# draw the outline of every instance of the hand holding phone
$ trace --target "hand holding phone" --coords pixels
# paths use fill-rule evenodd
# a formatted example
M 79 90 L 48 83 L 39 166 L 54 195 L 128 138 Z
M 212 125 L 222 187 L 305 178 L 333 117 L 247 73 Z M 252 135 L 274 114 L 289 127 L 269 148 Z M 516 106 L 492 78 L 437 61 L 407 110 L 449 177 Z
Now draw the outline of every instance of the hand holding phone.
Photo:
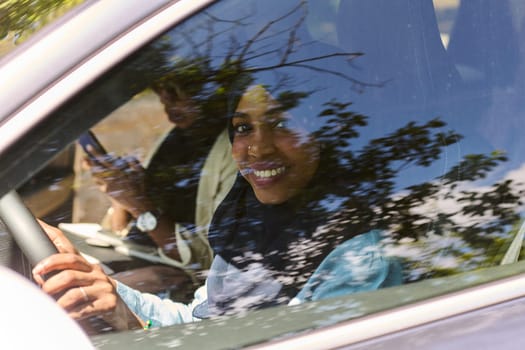
M 138 207 L 145 197 L 144 188 L 144 169 L 138 160 L 134 157 L 120 157 L 108 153 L 97 139 L 92 131 L 88 131 L 79 137 L 78 141 L 81 146 L 88 157 L 85 168 L 89 170 L 95 181 L 100 187 L 102 191 L 109 195 L 120 205 L 128 211 L 132 208 Z
M 80 136 L 78 140 L 79 143 L 82 147 L 84 151 L 89 157 L 94 159 L 98 157 L 103 156 L 107 154 L 107 152 L 91 130 L 89 130 Z

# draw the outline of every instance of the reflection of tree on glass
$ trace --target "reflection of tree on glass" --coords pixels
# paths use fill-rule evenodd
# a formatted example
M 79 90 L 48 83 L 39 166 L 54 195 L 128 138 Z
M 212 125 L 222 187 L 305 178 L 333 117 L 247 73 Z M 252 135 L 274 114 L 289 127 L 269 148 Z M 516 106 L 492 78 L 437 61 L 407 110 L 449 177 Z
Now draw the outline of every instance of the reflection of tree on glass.
M 318 127 L 317 123 L 288 113 L 289 107 L 270 95 L 264 87 L 258 85 L 250 88 L 241 96 L 230 127 L 233 135 L 233 156 L 241 174 L 227 197 L 217 210 L 210 228 L 210 241 L 216 255 L 208 276 L 206 285 L 197 290 L 194 301 L 189 305 L 173 302 L 137 292 L 119 283 L 115 285 L 121 298 L 143 321 L 152 320 L 156 326 L 192 321 L 212 316 L 238 312 L 242 310 L 313 300 L 354 292 L 370 290 L 401 283 L 398 264 L 382 255 L 378 231 L 357 232 L 351 223 L 341 222 L 338 229 L 325 230 L 331 216 L 311 215 L 311 208 L 316 208 L 324 197 L 321 192 L 327 179 L 320 176 L 319 168 L 323 163 L 322 145 L 311 134 Z M 68 255 L 58 254 L 36 269 L 37 275 L 48 269 L 52 270 Z M 94 279 L 112 282 L 95 271 Z M 83 266 L 83 258 L 76 255 L 73 259 Z M 75 263 L 67 265 L 74 269 Z
M 335 167 L 345 164 L 345 175 L 338 179 L 334 179 L 335 186 L 332 195 L 340 198 L 347 208 L 338 215 L 338 220 L 352 219 L 364 231 L 372 228 L 387 231 L 390 238 L 400 241 L 404 239 L 422 239 L 429 235 L 444 235 L 451 234 L 463 240 L 462 252 L 455 252 L 451 247 L 449 252 L 459 260 L 464 260 L 458 270 L 439 272 L 437 268 L 428 267 L 426 272 L 418 277 L 411 276 L 409 280 L 445 274 L 497 264 L 490 256 L 508 242 L 508 236 L 512 227 L 520 217 L 518 213 L 522 191 L 516 182 L 510 179 L 503 179 L 480 190 L 468 189 L 476 182 L 485 178 L 499 165 L 507 160 L 504 153 L 495 151 L 490 154 L 466 154 L 458 164 L 452 166 L 444 173 L 427 182 L 414 181 L 407 187 L 399 187 L 399 181 L 403 176 L 403 170 L 415 166 L 428 167 L 441 158 L 447 147 L 460 141 L 462 136 L 452 131 L 445 131 L 446 123 L 437 118 L 419 125 L 413 121 L 383 137 L 372 139 L 358 149 L 353 148 L 351 141 L 366 133 L 369 118 L 346 110 L 349 104 L 330 102 L 321 116 L 329 119 L 316 135 L 331 149 L 332 161 L 325 168 L 327 175 L 332 174 Z M 420 256 L 406 266 L 418 265 L 433 257 Z M 449 201 L 445 208 L 432 208 L 432 203 Z M 443 253 L 435 250 L 433 254 Z
M 0 7 L 0 40 L 11 32 L 18 43 L 24 40 L 36 31 L 43 27 L 47 24 L 59 17 L 72 8 L 85 0 L 37 0 L 39 1 L 23 2 L 5 1 Z
M 209 237 L 215 256 L 206 285 L 199 289 L 191 306 L 169 302 L 117 285 L 78 256 L 56 255 L 35 270 L 36 274 L 47 272 L 67 257 L 78 263 L 66 265 L 73 271 L 81 266 L 87 271 L 82 283 L 92 283 L 89 289 L 83 285 L 89 299 L 97 301 L 109 295 L 112 302 L 102 302 L 99 309 L 87 309 L 78 287 L 70 292 L 78 301 L 78 308 L 96 314 L 102 310 L 114 310 L 123 304 L 115 293 L 115 287 L 140 318 L 160 320 L 157 324 L 170 324 L 250 309 L 317 299 L 357 291 L 372 290 L 399 282 L 395 261 L 384 256 L 386 242 L 401 242 L 392 246 L 403 247 L 403 239 L 421 239 L 430 234 L 456 234 L 476 248 L 483 247 L 506 235 L 516 220 L 519 194 L 512 181 L 495 181 L 488 191 L 477 191 L 473 185 L 506 160 L 502 153 L 461 155 L 460 161 L 437 174 L 433 167 L 445 158 L 449 147 L 458 145 L 463 136 L 453 128 L 445 108 L 433 107 L 449 104 L 448 75 L 441 76 L 443 84 L 427 85 L 430 90 L 418 89 L 421 79 L 410 85 L 419 93 L 413 94 L 395 88 L 411 82 L 382 80 L 374 84 L 353 78 L 355 57 L 366 59 L 366 54 L 350 53 L 310 40 L 302 25 L 306 1 L 290 2 L 273 2 L 262 21 L 222 20 L 212 13 L 203 17 L 212 23 L 231 26 L 240 31 L 226 31 L 208 32 L 202 42 L 192 42 L 191 51 L 206 46 L 211 76 L 221 82 L 235 113 L 231 130 L 233 153 L 241 174 L 223 203 L 215 213 Z M 430 206 L 451 198 L 457 205 L 446 211 Z M 407 172 L 416 168 L 424 173 L 419 177 L 406 177 Z M 396 92 L 388 99 L 377 99 L 387 90 Z M 410 2 L 424 5 L 425 10 L 431 9 L 431 1 Z M 443 93 L 429 94 L 436 87 L 445 87 Z M 409 280 L 421 278 L 408 272 Z M 460 215 L 473 220 L 467 222 L 460 220 Z M 396 74 L 396 79 L 405 79 L 405 74 Z
M 290 114 L 287 95 L 272 96 L 262 85 L 251 86 L 242 96 L 232 120 L 233 146 L 233 156 L 243 178 L 239 178 L 224 202 L 217 210 L 210 232 L 210 240 L 216 256 L 208 278 L 208 307 L 211 314 L 234 312 L 247 307 L 259 307 L 286 303 L 295 297 L 309 279 L 308 290 L 300 294 L 296 300 L 315 300 L 329 296 L 373 289 L 399 283 L 397 266 L 381 255 L 377 232 L 355 232 L 354 226 L 343 223 L 333 230 L 323 230 L 331 218 L 331 210 L 316 216 L 312 211 L 325 197 L 323 190 L 330 178 L 322 177 L 325 154 L 322 143 L 315 139 L 311 132 L 317 128 L 315 116 Z M 337 251 L 332 253 L 328 269 L 312 275 L 323 259 L 335 248 L 345 242 Z M 330 288 L 323 287 L 322 278 L 330 282 Z M 357 263 L 345 264 L 350 255 Z M 338 265 L 333 263 L 339 259 L 344 263 Z

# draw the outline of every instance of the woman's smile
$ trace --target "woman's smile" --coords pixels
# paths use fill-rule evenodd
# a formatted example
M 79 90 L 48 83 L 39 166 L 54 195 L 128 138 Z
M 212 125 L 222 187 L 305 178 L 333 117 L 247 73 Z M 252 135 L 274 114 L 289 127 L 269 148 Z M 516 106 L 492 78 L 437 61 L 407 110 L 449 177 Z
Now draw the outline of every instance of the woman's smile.
M 266 166 L 259 164 L 254 164 L 248 169 L 249 182 L 259 188 L 271 186 L 279 181 L 284 178 L 287 174 L 285 166 Z
M 277 177 L 275 176 L 280 175 L 285 171 L 285 167 L 284 166 L 282 167 L 272 169 L 260 170 L 259 171 L 255 170 L 253 172 L 257 178 L 266 178 Z

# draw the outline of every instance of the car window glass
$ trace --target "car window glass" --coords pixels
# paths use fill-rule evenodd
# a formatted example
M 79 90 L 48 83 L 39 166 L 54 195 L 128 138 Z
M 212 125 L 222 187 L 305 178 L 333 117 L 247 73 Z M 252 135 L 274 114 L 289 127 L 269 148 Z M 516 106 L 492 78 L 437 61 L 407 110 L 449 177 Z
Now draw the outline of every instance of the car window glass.
M 141 269 L 154 263 L 159 276 L 170 275 L 172 285 L 188 285 L 191 292 L 207 278 L 208 287 L 218 291 L 209 301 L 212 315 L 311 301 L 408 284 L 515 262 L 523 255 L 523 248 L 508 254 L 510 245 L 523 239 L 522 224 L 523 164 L 520 116 L 523 109 L 523 6 L 520 1 L 412 0 L 267 1 L 223 0 L 200 12 L 145 47 L 56 113 L 55 117 L 78 134 L 90 128 L 111 155 L 128 162 L 131 155 L 152 171 L 145 180 L 154 206 L 169 215 L 190 234 L 181 234 L 188 248 L 190 278 L 164 271 L 164 267 L 180 268 L 158 250 L 131 226 L 114 227 L 107 211 L 113 204 L 85 167 L 85 152 L 75 143 L 75 200 L 70 207 L 72 223 L 97 224 L 131 244 L 114 250 L 105 239 L 86 241 L 88 226 L 68 226 L 79 245 L 107 264 L 108 269 L 141 290 L 149 286 Z M 190 292 L 161 288 L 153 292 L 177 300 L 191 300 Z M 201 178 L 207 178 L 207 197 L 199 197 Z M 236 166 L 233 177 L 226 177 L 225 163 Z M 221 272 L 240 272 L 224 281 Z M 405 301 L 390 300 L 390 307 Z M 222 136 L 220 149 L 213 148 Z

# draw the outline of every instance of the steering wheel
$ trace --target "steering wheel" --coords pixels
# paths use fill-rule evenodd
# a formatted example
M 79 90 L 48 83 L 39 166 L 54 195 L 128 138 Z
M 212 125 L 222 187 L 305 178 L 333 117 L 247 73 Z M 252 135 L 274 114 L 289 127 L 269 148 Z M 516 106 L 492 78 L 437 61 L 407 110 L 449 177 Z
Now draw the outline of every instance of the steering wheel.
M 5 195 L 0 200 L 0 215 L 7 229 L 20 248 L 22 252 L 29 261 L 32 266 L 34 266 L 43 259 L 58 252 L 56 248 L 28 208 L 24 204 L 17 192 L 13 190 Z
M 0 199 L 0 216 L 9 232 L 18 245 L 20 249 L 33 267 L 43 259 L 59 252 L 28 208 L 25 205 L 16 191 L 11 191 Z M 105 330 L 107 330 L 109 325 L 102 319 L 97 317 L 92 317 L 80 322 L 85 331 L 90 335 L 101 333 Z

